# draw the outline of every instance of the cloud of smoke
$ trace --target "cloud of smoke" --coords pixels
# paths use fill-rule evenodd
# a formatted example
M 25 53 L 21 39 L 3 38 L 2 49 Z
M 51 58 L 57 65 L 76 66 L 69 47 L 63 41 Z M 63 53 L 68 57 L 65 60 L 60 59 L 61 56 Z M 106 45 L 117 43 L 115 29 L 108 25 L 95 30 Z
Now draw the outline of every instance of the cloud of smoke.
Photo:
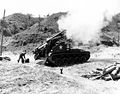
M 99 38 L 98 33 L 103 26 L 107 24 L 104 22 L 104 18 L 108 19 L 106 20 L 111 20 L 112 16 L 120 12 L 119 0 L 78 0 L 79 2 L 75 1 L 77 2 L 71 2 L 73 3 L 75 7 L 74 8 L 70 8 L 71 11 L 69 11 L 67 16 L 66 17 L 62 17 L 58 22 L 60 31 L 62 29 L 66 29 L 67 31 L 66 33 L 68 38 L 71 38 L 75 40 L 76 41 L 81 42 L 81 41 L 86 44 L 87 43 L 92 40 L 96 40 L 95 39 Z

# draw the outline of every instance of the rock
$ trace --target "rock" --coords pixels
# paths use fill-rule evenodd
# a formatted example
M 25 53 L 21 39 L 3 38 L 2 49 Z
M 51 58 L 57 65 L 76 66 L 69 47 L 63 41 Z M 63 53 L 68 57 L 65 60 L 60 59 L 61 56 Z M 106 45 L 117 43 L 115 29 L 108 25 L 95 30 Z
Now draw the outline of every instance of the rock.
M 0 57 L 0 61 L 4 60 L 11 61 L 10 57 L 4 56 L 6 57 Z

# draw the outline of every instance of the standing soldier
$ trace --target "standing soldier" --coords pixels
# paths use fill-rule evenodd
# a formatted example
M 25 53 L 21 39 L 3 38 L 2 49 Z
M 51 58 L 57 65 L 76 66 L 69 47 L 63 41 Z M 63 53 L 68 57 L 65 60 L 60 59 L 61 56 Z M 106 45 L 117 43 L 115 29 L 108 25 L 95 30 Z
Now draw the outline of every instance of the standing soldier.
M 26 57 L 25 59 L 26 50 L 25 50 L 19 55 L 18 64 L 21 58 L 21 62 L 24 63 L 25 63 Z

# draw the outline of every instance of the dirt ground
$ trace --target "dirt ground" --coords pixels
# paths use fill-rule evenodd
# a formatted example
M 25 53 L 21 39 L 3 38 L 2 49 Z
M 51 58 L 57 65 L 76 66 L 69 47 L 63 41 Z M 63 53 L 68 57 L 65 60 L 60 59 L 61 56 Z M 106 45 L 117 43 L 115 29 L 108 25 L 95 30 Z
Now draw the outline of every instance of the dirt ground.
M 81 64 L 74 65 L 72 66 L 62 67 L 63 69 L 63 74 L 60 74 L 60 71 L 61 67 L 49 67 L 42 65 L 43 60 L 39 60 L 35 61 L 32 54 L 27 54 L 26 57 L 30 59 L 30 63 L 22 64 L 17 62 L 18 56 L 18 54 L 10 52 L 5 52 L 4 51 L 3 56 L 9 56 L 11 59 L 11 61 L 0 61 L 0 94 L 119 94 L 120 92 L 120 81 L 110 81 L 96 80 L 94 81 L 86 78 L 82 78 L 81 75 L 86 74 L 97 68 L 102 68 L 114 63 L 115 61 L 120 62 L 120 47 L 106 47 L 102 46 L 98 48 L 96 48 L 96 51 L 91 53 L 91 56 L 88 62 Z

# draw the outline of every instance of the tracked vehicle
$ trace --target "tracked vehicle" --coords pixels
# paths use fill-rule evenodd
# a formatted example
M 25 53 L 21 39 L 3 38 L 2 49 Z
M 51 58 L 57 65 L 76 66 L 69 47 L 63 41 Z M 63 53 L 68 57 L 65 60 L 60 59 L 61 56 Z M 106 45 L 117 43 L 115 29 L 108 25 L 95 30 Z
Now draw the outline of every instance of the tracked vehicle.
M 73 64 L 86 62 L 90 57 L 90 53 L 91 52 L 80 49 L 73 49 L 71 46 L 71 40 L 66 38 L 65 33 L 65 31 L 62 31 L 58 33 L 52 37 L 47 40 L 46 43 L 45 43 L 41 46 L 37 47 L 34 52 L 34 58 L 35 60 L 43 58 L 47 58 L 46 59 L 45 65 L 56 66 L 70 65 Z

